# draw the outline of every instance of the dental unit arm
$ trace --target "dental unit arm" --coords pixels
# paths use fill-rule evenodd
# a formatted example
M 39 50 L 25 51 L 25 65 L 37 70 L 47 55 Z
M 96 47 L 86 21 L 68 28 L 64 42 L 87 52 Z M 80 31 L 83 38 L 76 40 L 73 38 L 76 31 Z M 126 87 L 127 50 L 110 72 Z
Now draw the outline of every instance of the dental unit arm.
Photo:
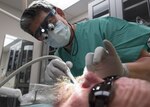
M 5 87 L 1 87 L 13 77 L 22 71 L 24 70 L 22 69 L 24 69 L 32 65 L 32 64 L 42 60 L 49 59 L 57 59 L 62 60 L 62 59 L 56 56 L 52 55 L 46 55 L 48 56 L 43 56 L 33 60 L 27 63 L 16 70 L 7 77 L 5 78 L 4 79 L 1 83 L 0 81 L 0 95 L 11 97 L 19 98 L 18 99 L 21 103 L 23 100 L 22 94 L 20 90 L 21 89 L 16 89 Z M 69 66 L 66 72 L 67 72 L 68 73 L 66 75 L 71 75 L 73 74 L 69 73 L 68 72 L 70 72 Z M 43 84 L 43 87 L 47 87 L 49 85 L 45 86 Z M 69 76 L 71 80 L 73 79 Z
M 7 87 L 1 87 L 0 90 L 0 95 L 3 96 L 9 97 L 18 98 L 19 102 L 20 100 L 21 102 L 22 94 L 20 89 L 15 89 Z
M 48 56 L 43 56 L 33 60 L 27 63 L 16 70 L 12 73 L 0 83 L 0 87 L 1 87 L 13 77 L 19 73 L 23 70 L 28 67 L 34 63 L 35 63 L 42 60 L 49 59 L 56 59 L 56 58 L 61 60 L 62 59 L 58 57 L 53 55 L 46 55 Z

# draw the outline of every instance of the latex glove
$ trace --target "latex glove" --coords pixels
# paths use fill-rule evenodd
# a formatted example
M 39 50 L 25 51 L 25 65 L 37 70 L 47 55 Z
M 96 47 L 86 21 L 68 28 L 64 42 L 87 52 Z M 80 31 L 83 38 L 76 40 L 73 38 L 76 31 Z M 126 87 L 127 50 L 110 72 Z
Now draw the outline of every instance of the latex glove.
M 105 48 L 101 47 L 98 47 L 96 48 L 94 53 L 88 53 L 85 58 L 86 66 L 84 70 L 84 74 L 87 71 L 91 71 L 96 73 L 99 77 L 103 78 L 111 75 L 117 75 L 122 76 L 127 75 L 127 71 L 124 68 L 112 44 L 107 40 L 105 40 L 103 41 L 104 45 Z
M 70 61 L 67 61 L 66 63 L 61 60 L 57 59 L 53 59 L 53 61 L 52 59 L 48 65 L 47 65 L 45 73 L 45 82 L 49 84 L 52 84 L 58 81 L 56 80 L 62 76 L 67 76 L 66 73 L 65 73 L 69 66 L 70 70 L 71 69 L 73 65 Z

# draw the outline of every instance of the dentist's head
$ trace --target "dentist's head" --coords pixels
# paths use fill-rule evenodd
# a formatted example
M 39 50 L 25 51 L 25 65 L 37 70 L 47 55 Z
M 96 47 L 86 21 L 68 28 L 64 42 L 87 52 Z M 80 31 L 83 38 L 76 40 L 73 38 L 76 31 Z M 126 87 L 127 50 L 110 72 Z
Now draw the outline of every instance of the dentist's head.
M 55 7 L 45 0 L 35 0 L 37 1 L 33 1 L 24 12 L 22 15 L 20 23 L 21 28 L 25 31 L 33 36 L 37 39 L 41 41 L 44 40 L 46 40 L 49 45 L 55 48 L 63 47 L 69 44 L 71 33 L 70 25 L 68 23 L 65 19 L 65 16 L 63 12 L 60 8 Z

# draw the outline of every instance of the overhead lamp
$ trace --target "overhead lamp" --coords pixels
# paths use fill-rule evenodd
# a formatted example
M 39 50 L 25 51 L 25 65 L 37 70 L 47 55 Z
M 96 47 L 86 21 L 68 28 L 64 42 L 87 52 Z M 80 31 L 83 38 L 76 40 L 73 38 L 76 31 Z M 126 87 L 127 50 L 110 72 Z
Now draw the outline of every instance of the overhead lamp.
M 46 0 L 49 2 L 53 5 L 62 9 L 63 10 L 67 9 L 68 8 L 79 1 L 81 0 Z

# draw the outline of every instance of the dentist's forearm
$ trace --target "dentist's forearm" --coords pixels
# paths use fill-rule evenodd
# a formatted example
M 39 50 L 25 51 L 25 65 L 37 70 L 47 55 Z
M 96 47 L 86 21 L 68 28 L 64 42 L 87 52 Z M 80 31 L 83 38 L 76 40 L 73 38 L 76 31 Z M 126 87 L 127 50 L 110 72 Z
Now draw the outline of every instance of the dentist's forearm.
M 146 80 L 150 81 L 150 57 L 142 57 L 144 58 L 140 58 L 138 61 L 130 63 L 126 63 L 126 65 L 128 69 L 129 73 L 128 71 L 128 77 L 137 78 Z
M 150 86 L 150 82 L 144 81 L 144 80 L 129 78 L 123 77 L 121 78 L 120 78 L 114 82 L 114 94 L 113 94 L 111 102 L 110 102 L 108 107 L 149 107 L 150 103 L 149 101 L 150 97 L 150 89 L 149 91 Z

